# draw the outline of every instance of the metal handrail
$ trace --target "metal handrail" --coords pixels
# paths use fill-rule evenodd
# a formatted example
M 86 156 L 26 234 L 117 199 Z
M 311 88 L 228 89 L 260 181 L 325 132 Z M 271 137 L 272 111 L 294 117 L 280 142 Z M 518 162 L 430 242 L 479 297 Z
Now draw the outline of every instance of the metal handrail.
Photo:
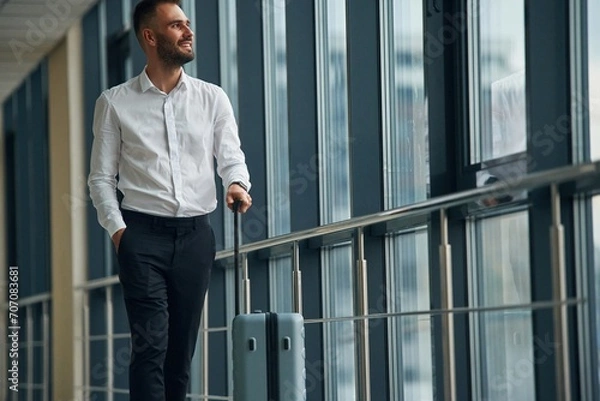
M 321 226 L 278 236 L 242 245 L 240 249 L 240 253 L 249 253 L 265 249 L 291 244 L 295 241 L 300 241 L 331 234 L 348 231 L 389 221 L 419 216 L 443 209 L 447 209 L 463 205 L 470 202 L 479 200 L 487 195 L 529 189 L 536 189 L 556 184 L 560 184 L 593 176 L 600 173 L 600 161 L 591 163 L 558 168 L 522 176 L 512 180 L 502 181 L 486 186 L 463 191 L 430 199 L 409 205 Z M 225 259 L 233 256 L 233 250 L 224 250 L 217 253 L 216 259 Z
M 357 217 L 342 221 L 249 243 L 240 247 L 240 253 L 246 254 L 266 249 L 288 245 L 293 245 L 293 243 L 337 233 L 344 232 L 389 221 L 412 218 L 440 210 L 454 208 L 483 198 L 490 195 L 512 191 L 539 189 L 554 184 L 561 184 L 595 176 L 600 176 L 600 161 L 563 167 L 526 175 L 510 180 L 501 181 L 485 186 L 425 200 L 420 202 L 364 216 Z M 90 290 L 117 284 L 119 283 L 117 275 L 94 280 L 92 280 L 75 288 L 82 290 Z M 232 248 L 216 252 L 216 260 L 232 258 L 234 254 Z
M 51 300 L 51 293 L 42 293 L 31 296 L 19 298 L 17 302 L 18 302 L 19 307 L 25 307 L 40 303 L 47 302 Z M 2 309 L 8 309 L 8 303 L 2 303 Z

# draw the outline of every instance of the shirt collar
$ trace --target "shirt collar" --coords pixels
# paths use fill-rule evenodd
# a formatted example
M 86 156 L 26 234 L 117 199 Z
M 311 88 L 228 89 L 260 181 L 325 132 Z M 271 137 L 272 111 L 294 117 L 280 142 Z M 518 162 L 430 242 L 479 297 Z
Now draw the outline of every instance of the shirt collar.
M 177 85 L 176 86 L 177 88 L 181 87 L 185 87 L 187 88 L 189 80 L 189 76 L 186 74 L 184 69 L 182 67 L 182 71 L 180 79 Z
M 143 93 L 152 88 L 156 88 L 158 90 L 147 75 L 146 69 L 145 67 L 139 77 L 140 86 Z M 177 89 L 181 87 L 188 87 L 189 77 L 182 68 L 182 71 L 180 79 L 175 88 Z

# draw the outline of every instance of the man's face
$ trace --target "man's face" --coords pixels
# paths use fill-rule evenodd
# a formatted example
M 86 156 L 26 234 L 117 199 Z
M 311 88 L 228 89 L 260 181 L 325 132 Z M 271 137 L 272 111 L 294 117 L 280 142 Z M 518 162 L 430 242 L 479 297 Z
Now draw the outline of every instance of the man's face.
M 193 49 L 193 32 L 190 27 L 190 22 L 180 7 L 174 4 L 165 3 L 158 6 L 156 17 L 156 27 L 155 31 L 158 55 L 163 62 L 168 65 L 181 66 L 193 60 L 195 56 Z

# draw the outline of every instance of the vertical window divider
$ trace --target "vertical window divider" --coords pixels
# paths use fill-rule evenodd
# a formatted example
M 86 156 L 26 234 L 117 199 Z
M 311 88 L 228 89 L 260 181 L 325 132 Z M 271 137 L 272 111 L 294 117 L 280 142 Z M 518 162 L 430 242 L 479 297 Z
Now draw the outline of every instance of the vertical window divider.
M 478 252 L 476 251 L 477 241 L 477 224 L 473 217 L 468 217 L 465 221 L 465 231 L 467 235 L 466 247 L 467 283 L 467 288 L 477 288 L 479 281 L 478 272 L 476 268 L 477 262 L 475 262 Z M 482 366 L 482 360 L 480 350 L 481 345 L 479 320 L 476 314 L 481 312 L 470 313 L 468 320 L 472 359 L 475 366 Z M 480 374 L 477 369 L 471 369 L 471 376 L 472 390 L 475 400 L 483 396 L 483 386 Z M 478 291 L 470 291 L 469 296 L 469 305 L 477 306 L 480 305 L 480 297 Z
M 316 54 L 317 86 L 317 104 L 318 110 L 317 115 L 321 117 L 317 119 L 318 124 L 317 131 L 327 133 L 329 127 L 324 116 L 329 116 L 329 104 L 326 100 L 326 86 L 323 81 L 327 74 L 325 70 L 327 65 L 328 43 L 325 39 L 327 36 L 327 2 L 320 0 L 315 0 L 315 4 Z M 321 176 L 326 177 L 328 172 L 327 166 L 322 157 L 318 157 L 318 166 Z M 320 190 L 322 194 L 320 197 L 320 210 L 322 214 L 326 208 L 323 206 L 323 198 L 329 194 L 324 190 L 325 185 L 320 184 Z M 323 155 L 324 142 L 322 135 L 318 135 L 318 146 L 319 156 Z
M 588 150 L 590 146 L 590 124 L 588 112 L 590 111 L 587 73 L 589 75 L 587 47 L 588 26 L 584 19 L 588 16 L 587 2 L 569 2 L 570 24 L 569 22 L 571 90 L 571 129 L 573 133 L 573 149 L 572 159 L 574 163 L 582 163 L 591 160 Z M 576 246 L 575 258 L 576 290 L 576 298 L 591 300 L 589 286 L 591 273 L 594 265 L 589 255 L 593 255 L 593 234 L 589 228 L 588 220 L 593 218 L 593 214 L 590 197 L 578 195 L 573 199 L 574 233 L 574 242 Z M 593 302 L 584 302 L 576 308 L 578 340 L 577 340 L 580 365 L 579 386 L 583 399 L 594 399 L 594 385 L 590 379 L 593 375 L 593 366 L 592 357 L 595 346 L 591 335 L 593 331 L 590 317 L 593 312 Z
M 479 18 L 478 0 L 468 0 L 467 12 L 468 16 L 468 51 L 473 56 L 468 58 L 468 64 L 469 72 L 468 76 L 469 82 L 469 108 L 472 112 L 469 122 L 469 140 L 470 154 L 470 164 L 480 162 L 482 158 L 480 134 L 482 125 L 481 126 L 480 87 L 480 73 L 479 69 L 480 51 L 480 35 L 477 18 Z M 461 160 L 462 164 L 466 160 Z
M 391 158 L 386 149 L 392 149 L 390 134 L 396 130 L 394 117 L 391 110 L 395 110 L 395 104 L 394 97 L 391 92 L 394 86 L 393 57 L 394 42 L 393 23 L 393 12 L 394 2 L 382 1 L 380 8 L 380 25 L 382 65 L 382 117 L 383 138 L 382 143 L 384 149 L 382 153 L 383 166 L 386 168 L 391 164 Z M 392 196 L 390 193 L 392 184 L 392 179 L 390 174 L 385 174 L 384 185 L 384 202 L 386 202 L 386 207 L 390 207 Z

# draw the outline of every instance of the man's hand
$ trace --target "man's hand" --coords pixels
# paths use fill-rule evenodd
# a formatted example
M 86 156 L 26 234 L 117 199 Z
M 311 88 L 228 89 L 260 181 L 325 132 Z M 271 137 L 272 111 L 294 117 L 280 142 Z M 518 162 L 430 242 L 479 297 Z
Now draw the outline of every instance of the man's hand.
M 113 234 L 112 239 L 114 245 L 117 253 L 118 253 L 120 242 L 123 234 L 126 228 L 121 228 L 123 229 L 120 229 Z
M 233 205 L 235 200 L 240 201 L 239 213 L 244 213 L 251 207 L 252 203 L 252 199 L 248 192 L 242 187 L 235 183 L 230 185 L 227 192 L 226 201 L 227 205 L 229 209 L 233 210 Z

